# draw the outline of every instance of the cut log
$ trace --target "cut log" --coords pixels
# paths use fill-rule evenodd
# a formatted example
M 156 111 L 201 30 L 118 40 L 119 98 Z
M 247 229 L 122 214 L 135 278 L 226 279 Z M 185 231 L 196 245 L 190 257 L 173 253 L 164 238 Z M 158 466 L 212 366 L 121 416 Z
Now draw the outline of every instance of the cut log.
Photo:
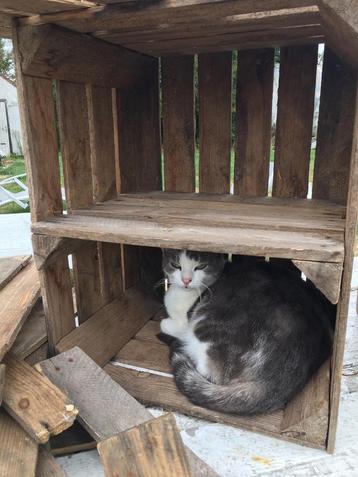
M 0 360 L 11 347 L 15 340 L 20 330 L 23 323 L 30 313 L 40 294 L 40 285 L 37 271 L 34 263 L 31 263 L 22 270 L 0 293 Z
M 68 351 L 43 362 L 39 365 L 39 369 L 59 388 L 65 390 L 70 398 L 79 410 L 79 418 L 84 426 L 97 441 L 105 439 L 152 419 L 151 413 L 116 383 L 83 352 L 76 347 Z M 217 477 L 216 473 L 188 449 L 186 451 L 194 477 Z
M 316 262 L 297 260 L 293 260 L 294 265 L 305 274 L 306 277 L 313 282 L 318 289 L 322 292 L 331 303 L 336 304 L 338 303 L 340 292 L 340 287 L 343 268 L 343 264 L 338 263 Z
M 0 260 L 0 290 L 5 287 L 20 270 L 26 266 L 31 258 L 29 254 L 28 256 L 18 256 L 2 258 Z
M 122 346 L 128 342 L 155 313 L 159 309 L 160 304 L 149 297 L 139 290 L 132 288 L 125 293 L 122 297 L 113 301 L 99 310 L 86 321 L 61 340 L 56 347 L 58 352 L 64 352 L 76 346 L 78 346 L 90 356 L 95 362 L 101 366 L 105 365 L 116 353 Z
M 14 420 L 2 409 L 0 409 L 0 475 L 6 477 L 35 477 L 35 473 L 38 450 L 38 446 Z
M 39 449 L 36 471 L 36 477 L 66 477 L 67 474 L 61 467 L 50 452 L 44 448 Z
M 77 410 L 64 393 L 51 383 L 47 378 L 43 376 L 28 364 L 8 354 L 5 359 L 7 379 L 6 379 L 3 398 L 3 404 L 5 408 L 18 422 L 35 441 L 41 444 L 46 443 L 49 439 L 50 435 L 54 435 L 59 433 L 71 426 L 77 414 Z
M 99 443 L 98 449 L 104 468 L 106 477 L 115 477 L 119 475 L 132 475 L 138 477 L 183 477 L 193 475 L 190 471 L 181 437 L 176 425 L 175 419 L 172 414 L 167 414 L 128 430 Z

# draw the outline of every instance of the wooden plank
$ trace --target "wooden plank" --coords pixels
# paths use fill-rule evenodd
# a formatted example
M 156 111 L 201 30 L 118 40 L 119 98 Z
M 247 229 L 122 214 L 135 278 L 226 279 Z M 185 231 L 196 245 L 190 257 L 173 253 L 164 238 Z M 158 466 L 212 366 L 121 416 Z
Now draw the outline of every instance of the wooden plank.
M 231 75 L 232 55 L 230 51 L 226 53 L 198 55 L 199 91 L 200 166 L 199 188 L 201 192 L 220 193 L 226 193 L 230 191 L 230 165 L 231 143 Z
M 182 57 L 174 57 L 162 58 L 161 63 L 162 93 L 163 137 L 163 144 L 165 175 L 165 191 L 195 192 L 194 158 L 195 150 L 194 98 L 194 56 L 184 56 Z
M 54 435 L 59 433 L 71 426 L 76 417 L 78 411 L 64 393 L 29 365 L 8 354 L 5 359 L 7 379 L 5 385 L 3 400 L 3 406 L 17 421 L 36 442 L 41 443 L 46 443 L 49 439 L 50 435 Z
M 114 359 L 117 362 L 150 369 L 154 369 L 163 372 L 168 373 L 172 372 L 169 360 L 169 354 L 170 352 L 169 347 L 161 343 L 154 343 L 147 340 L 141 341 L 136 339 L 132 339 L 117 353 Z
M 317 136 L 317 144 L 314 173 L 312 197 L 320 199 L 324 199 L 346 204 L 347 200 L 351 154 L 352 150 L 352 141 L 356 87 L 356 73 L 346 67 L 347 66 L 326 46 L 323 66 L 320 108 Z
M 57 456 L 75 453 L 96 448 L 96 443 L 90 435 L 83 427 L 77 419 L 73 425 L 73 426 L 61 433 L 56 436 L 50 436 L 50 446 L 52 455 Z
M 81 350 L 77 347 L 41 363 L 41 370 L 59 387 L 66 390 L 69 396 L 75 403 L 79 410 L 79 417 L 83 424 L 94 438 L 98 441 L 119 433 L 137 425 L 152 419 L 151 413 L 141 405 L 129 394 L 119 386 Z M 218 477 L 216 473 L 192 452 L 186 447 L 187 457 L 194 475 L 198 477 Z
M 45 342 L 38 348 L 25 358 L 25 362 L 32 366 L 33 366 L 39 362 L 45 360 L 49 355 L 49 347 L 48 342 Z
M 101 309 L 92 316 L 84 323 L 62 339 L 56 347 L 59 352 L 63 352 L 68 350 L 75 346 L 79 346 L 84 351 L 98 364 L 102 366 L 110 360 L 122 346 L 130 340 L 135 334 L 154 314 L 160 305 L 149 297 L 139 290 L 133 289 L 128 289 L 122 297 L 113 301 Z
M 0 258 L 0 290 L 4 288 L 12 279 L 21 270 L 27 265 L 31 258 L 29 254 L 28 256 L 16 256 L 12 257 Z
M 3 388 L 4 390 L 5 380 L 5 365 L 1 364 L 0 365 L 0 406 L 2 402 Z
M 329 418 L 329 397 L 330 375 L 330 360 L 328 359 L 306 385 L 303 391 L 293 398 L 287 405 L 281 425 L 281 431 L 284 435 L 294 437 L 299 435 L 300 439 L 316 444 L 322 447 L 326 446 L 327 433 Z
M 111 45 L 106 42 L 70 31 L 54 25 L 47 25 L 38 27 L 19 27 L 21 62 L 21 67 L 23 74 L 31 76 L 80 83 L 89 83 L 109 87 L 118 87 L 122 89 L 132 88 L 136 84 L 145 84 L 145 68 L 156 61 L 149 57 L 126 49 L 120 46 Z
M 82 246 L 83 244 L 79 241 L 62 238 L 56 238 L 43 235 L 33 234 L 32 237 L 32 243 L 34 254 L 34 260 L 38 270 L 43 270 L 51 264 L 55 263 L 61 256 L 62 259 L 64 255 L 69 255 Z
M 273 188 L 272 195 L 279 197 L 306 197 L 308 189 L 308 180 L 313 118 L 315 84 L 317 61 L 317 45 L 306 46 L 281 49 L 280 72 L 275 153 Z
M 241 196 L 266 196 L 268 191 L 269 164 L 270 156 L 273 79 L 274 49 L 258 50 L 238 52 L 237 105 L 237 127 L 235 173 L 234 192 Z
M 139 477 L 183 477 L 192 475 L 186 456 L 184 447 L 173 414 L 167 414 L 128 430 L 99 443 L 98 450 L 104 467 L 105 475 L 109 477 L 114 477 L 118 475 L 135 475 Z
M 67 204 L 70 212 L 73 208 L 86 207 L 93 203 L 93 192 L 89 124 L 87 99 L 85 85 L 59 81 L 58 86 L 59 116 L 59 126 L 61 138 Z M 73 265 L 79 322 L 83 322 L 105 304 L 101 292 L 99 262 L 97 244 L 93 243 L 84 243 L 81 249 L 76 251 L 73 256 Z
M 345 256 L 344 260 L 340 301 L 338 305 L 332 359 L 332 372 L 330 402 L 330 416 L 328 436 L 327 449 L 330 453 L 334 451 L 336 430 L 337 424 L 340 395 L 341 380 L 343 365 L 343 357 L 346 339 L 346 333 L 351 282 L 354 254 L 354 248 L 357 219 L 358 197 L 358 95 L 355 104 L 355 119 L 353 133 L 353 142 L 349 180 L 347 207 L 347 213 L 345 239 Z
M 340 56 L 354 68 L 358 68 L 358 18 L 357 9 L 355 3 L 349 0 L 320 0 L 318 3 L 320 13 L 327 37 L 329 46 L 333 48 L 339 56 Z
M 0 37 L 5 38 L 12 38 L 12 16 L 4 13 L 1 13 L 0 18 Z
M 20 330 L 23 323 L 30 313 L 40 294 L 40 285 L 37 270 L 32 262 L 16 276 L 0 293 L 0 359 L 2 359 L 6 352 L 10 349 L 16 338 Z
M 19 477 L 35 477 L 35 473 L 38 450 L 38 446 L 14 420 L 2 409 L 0 409 L 0 475 L 4 476 Z
M 70 10 L 71 11 L 95 6 L 95 2 L 90 1 L 86 0 L 30 0 L 32 1 L 24 0 L 16 0 L 16 4 L 14 4 L 13 0 L 1 0 L 0 10 L 1 9 L 7 10 L 5 9 L 13 10 L 14 14 L 17 10 L 21 14 L 25 12 L 29 15 L 32 14 L 38 14 L 53 13 Z
M 49 451 L 44 448 L 39 449 L 36 471 L 36 477 L 66 477 L 67 475 L 60 465 L 51 454 Z
M 161 332 L 160 328 L 160 324 L 159 322 L 152 319 L 145 324 L 135 336 L 136 340 L 140 340 L 154 342 L 152 343 L 162 344 L 162 340 L 161 342 L 157 337 L 157 335 Z M 156 315 L 158 314 L 160 310 L 159 309 Z
M 24 359 L 37 349 L 47 341 L 47 335 L 45 317 L 42 301 L 41 298 L 35 305 L 21 329 L 10 351 L 19 359 Z
M 340 287 L 343 268 L 343 264 L 337 264 L 305 261 L 293 260 L 293 264 L 302 272 L 303 272 L 308 279 L 312 281 L 317 288 L 334 304 L 338 303 L 340 292 Z

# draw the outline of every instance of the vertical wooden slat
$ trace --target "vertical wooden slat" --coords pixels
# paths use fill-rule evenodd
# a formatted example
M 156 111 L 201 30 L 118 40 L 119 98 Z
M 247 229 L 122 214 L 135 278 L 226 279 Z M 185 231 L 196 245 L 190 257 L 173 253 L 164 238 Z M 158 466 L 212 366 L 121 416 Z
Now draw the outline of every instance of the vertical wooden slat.
M 30 193 L 30 204 L 32 221 L 44 220 L 48 215 L 62 214 L 62 203 L 55 116 L 55 111 L 51 80 L 27 77 L 22 74 L 20 66 L 20 48 L 16 24 L 14 24 L 13 33 L 17 80 L 25 161 Z M 50 268 L 40 271 L 50 350 L 53 350 L 54 344 L 62 338 L 62 334 L 70 331 L 75 327 L 72 294 L 72 289 L 68 264 L 65 256 Z
M 194 111 L 194 56 L 183 56 L 181 57 L 169 57 L 161 59 L 162 93 L 163 137 L 165 180 L 165 191 L 195 192 L 194 164 L 195 142 Z
M 66 196 L 69 212 L 73 209 L 89 206 L 93 203 L 92 168 L 91 169 L 89 124 L 86 91 L 85 85 L 62 81 L 58 81 L 58 90 L 59 124 L 60 131 L 65 180 Z M 83 247 L 75 252 L 73 256 L 73 263 L 78 315 L 80 323 L 84 321 L 104 304 L 100 284 L 99 262 L 97 246 L 97 242 L 84 242 Z
M 355 97 L 355 74 L 326 46 L 325 51 L 323 67 L 320 108 L 317 137 L 317 145 L 313 184 L 313 197 L 319 199 L 326 199 L 341 203 L 346 203 L 348 191 L 349 173 L 352 145 L 352 136 L 354 119 Z
M 282 48 L 281 51 L 277 122 L 273 190 L 273 196 L 282 197 L 292 197 L 303 198 L 307 197 L 310 155 L 312 132 L 315 84 L 317 61 L 317 45 L 302 46 Z
M 117 145 L 119 157 L 119 164 L 118 177 L 121 193 L 140 191 L 161 190 L 161 154 L 160 131 L 158 61 L 153 59 L 153 63 L 142 73 L 146 75 L 147 80 L 145 85 L 126 92 L 116 91 L 116 112 L 115 117 L 117 121 L 114 128 L 117 132 Z M 122 262 L 124 269 L 124 284 L 125 290 L 139 281 L 141 277 L 140 270 L 141 256 L 145 251 L 139 247 L 123 246 Z M 160 268 L 159 255 L 158 253 L 158 268 Z M 149 253 L 157 253 L 152 249 Z
M 87 92 L 89 123 L 90 144 L 91 150 L 92 177 L 94 201 L 99 202 L 111 199 L 117 196 L 116 171 L 116 158 L 114 138 L 114 130 L 112 96 L 112 89 L 91 85 L 87 85 Z M 98 243 L 99 267 L 101 283 L 101 287 L 104 303 L 108 303 L 122 293 L 121 248 L 118 244 Z
M 273 87 L 274 49 L 263 49 L 238 52 L 237 104 L 237 131 L 234 192 L 242 197 L 257 196 L 266 196 L 268 189 L 269 166 L 271 137 L 272 98 Z
M 200 143 L 200 191 L 210 193 L 230 193 L 230 164 L 231 142 L 231 86 L 232 52 L 203 54 L 198 56 L 199 80 L 199 106 L 200 110 L 199 117 Z
M 341 290 L 341 295 L 337 310 L 337 321 L 336 319 L 332 364 L 331 396 L 330 403 L 330 415 L 328 435 L 327 449 L 330 453 L 334 451 L 340 396 L 342 371 L 343 367 L 343 358 L 346 339 L 346 334 L 351 281 L 354 256 L 354 248 L 356 233 L 357 216 L 358 206 L 358 87 L 357 74 L 355 74 L 356 80 L 351 94 L 355 96 L 354 102 L 355 106 L 354 116 L 353 139 L 349 176 L 347 208 L 347 213 L 345 231 L 345 256 L 343 270 Z

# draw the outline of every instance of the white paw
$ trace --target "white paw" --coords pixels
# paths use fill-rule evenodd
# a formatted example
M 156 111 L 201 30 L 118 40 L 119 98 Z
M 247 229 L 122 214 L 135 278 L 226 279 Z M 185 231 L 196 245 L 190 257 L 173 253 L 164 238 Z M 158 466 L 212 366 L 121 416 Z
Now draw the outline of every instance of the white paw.
M 167 318 L 163 320 L 162 320 L 160 324 L 161 331 L 166 334 L 174 337 L 179 338 L 186 331 L 187 327 L 187 323 L 184 321 L 175 320 L 172 318 Z

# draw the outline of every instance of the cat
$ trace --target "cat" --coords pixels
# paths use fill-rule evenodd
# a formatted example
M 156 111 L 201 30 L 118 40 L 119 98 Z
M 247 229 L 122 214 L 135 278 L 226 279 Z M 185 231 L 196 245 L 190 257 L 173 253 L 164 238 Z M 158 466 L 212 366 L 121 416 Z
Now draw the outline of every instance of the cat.
M 256 260 L 228 263 L 222 254 L 194 252 L 168 249 L 163 251 L 163 270 L 169 284 L 164 300 L 168 317 L 161 321 L 161 332 L 174 338 L 171 347 L 171 363 L 177 388 L 195 404 L 217 411 L 245 415 L 259 414 L 280 409 L 300 391 L 331 353 L 331 336 L 335 307 L 311 284 L 305 281 L 293 270 L 278 264 Z

